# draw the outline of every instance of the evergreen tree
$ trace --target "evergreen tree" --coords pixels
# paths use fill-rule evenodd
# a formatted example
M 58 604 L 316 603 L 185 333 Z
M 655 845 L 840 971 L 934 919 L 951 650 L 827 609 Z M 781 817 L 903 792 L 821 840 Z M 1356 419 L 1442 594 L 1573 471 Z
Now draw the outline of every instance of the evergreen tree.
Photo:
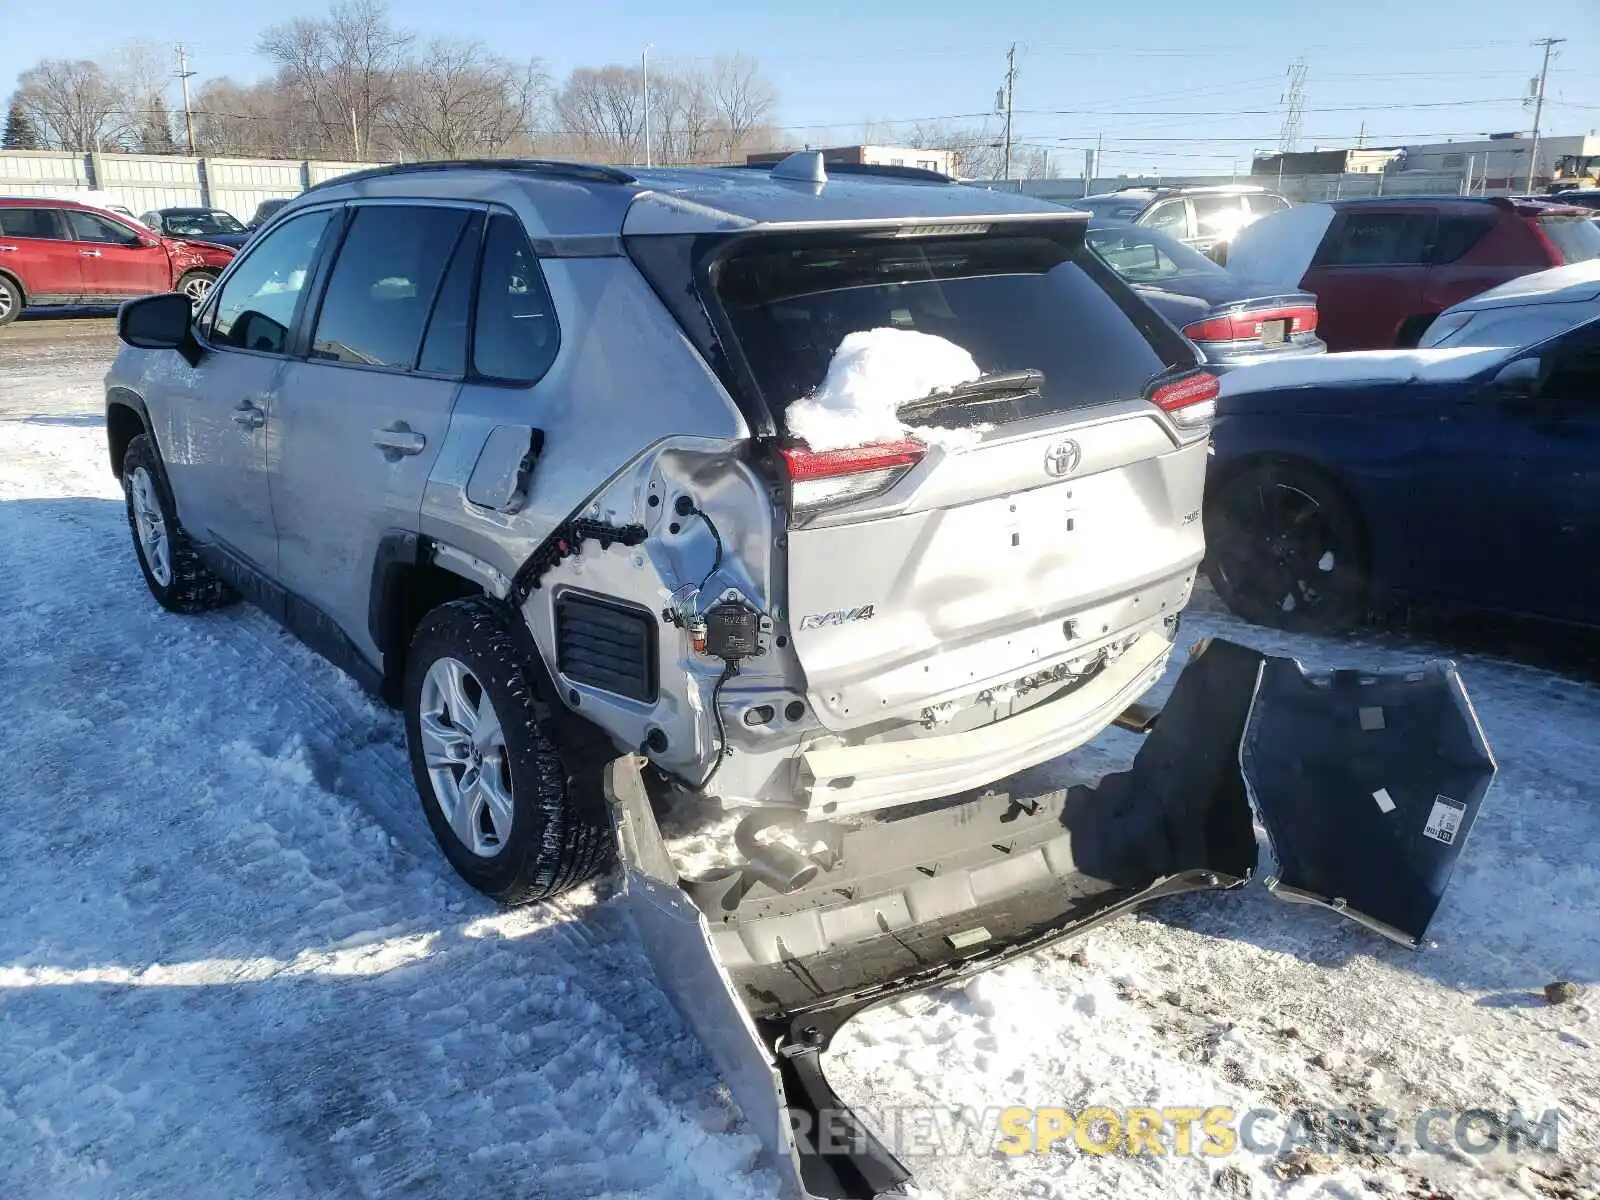
M 0 138 L 0 149 L 37 150 L 43 148 L 43 142 L 35 126 L 18 99 L 13 99 L 8 112 L 3 134 Z
M 148 154 L 176 154 L 177 148 L 172 132 L 170 115 L 160 95 L 155 94 L 150 97 L 146 111 L 141 114 L 137 142 L 137 152 Z

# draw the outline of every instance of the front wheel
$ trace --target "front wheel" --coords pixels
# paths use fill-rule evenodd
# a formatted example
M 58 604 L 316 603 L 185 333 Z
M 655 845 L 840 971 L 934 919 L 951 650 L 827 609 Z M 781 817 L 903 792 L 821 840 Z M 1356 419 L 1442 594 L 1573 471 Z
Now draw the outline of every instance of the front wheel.
M 138 561 L 152 595 L 166 610 L 182 613 L 196 613 L 230 604 L 239 596 L 205 566 L 178 520 L 175 505 L 154 443 L 149 434 L 141 434 L 130 441 L 124 454 L 122 475 L 127 513 Z
M 197 310 L 202 305 L 214 286 L 218 273 L 208 269 L 199 269 L 188 272 L 180 278 L 174 290 L 188 297 L 193 308 Z
M 1326 631 L 1349 627 L 1361 616 L 1368 599 L 1367 546 L 1358 517 L 1334 485 L 1316 473 L 1286 465 L 1263 464 L 1246 470 L 1226 481 L 1206 506 L 1207 573 L 1222 600 L 1236 614 L 1256 624 L 1292 631 Z
M 574 886 L 600 870 L 610 853 L 611 828 L 595 778 L 586 772 L 570 773 L 541 719 L 532 665 L 509 623 L 515 618 L 484 597 L 443 604 L 425 617 L 413 637 L 407 659 L 403 706 L 411 766 L 427 819 L 439 845 L 457 872 L 471 885 L 507 904 L 546 899 Z

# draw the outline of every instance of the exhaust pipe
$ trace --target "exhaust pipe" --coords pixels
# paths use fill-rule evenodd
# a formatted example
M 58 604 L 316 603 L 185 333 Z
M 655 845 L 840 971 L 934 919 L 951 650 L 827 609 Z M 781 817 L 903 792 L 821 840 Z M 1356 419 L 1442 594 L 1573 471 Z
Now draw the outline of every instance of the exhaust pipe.
M 735 844 L 747 860 L 746 871 L 782 895 L 792 892 L 811 882 L 819 872 L 819 866 L 809 858 L 782 844 L 758 842 L 756 835 L 763 830 L 776 825 L 790 825 L 795 823 L 795 814 L 782 810 L 768 810 L 744 818 L 735 829 Z

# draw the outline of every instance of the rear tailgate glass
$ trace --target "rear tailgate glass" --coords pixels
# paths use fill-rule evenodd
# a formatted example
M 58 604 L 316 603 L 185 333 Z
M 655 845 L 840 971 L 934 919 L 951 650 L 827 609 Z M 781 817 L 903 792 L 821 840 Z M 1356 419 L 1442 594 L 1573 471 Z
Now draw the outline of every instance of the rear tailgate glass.
M 1009 411 L 1014 420 L 1140 396 L 1151 379 L 1172 366 L 1192 362 L 1186 345 L 1083 245 L 1081 230 L 1074 228 L 1059 237 L 1017 232 L 947 237 L 859 237 L 836 232 L 754 239 L 724 259 L 713 274 L 717 297 L 765 402 L 781 428 L 783 409 L 821 385 L 839 343 L 851 333 L 885 327 L 944 337 L 970 353 L 985 374 L 1033 369 L 1044 373 L 1044 387 Z
M 1587 217 L 1563 215 L 1548 215 L 1537 218 L 1539 230 L 1555 247 L 1567 265 L 1600 257 L 1600 226 Z

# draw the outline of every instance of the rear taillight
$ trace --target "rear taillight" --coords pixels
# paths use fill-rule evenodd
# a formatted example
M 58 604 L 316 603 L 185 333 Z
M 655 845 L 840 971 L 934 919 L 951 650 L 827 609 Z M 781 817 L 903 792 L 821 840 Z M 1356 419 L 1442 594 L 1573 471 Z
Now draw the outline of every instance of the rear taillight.
M 798 513 L 877 495 L 887 490 L 924 457 L 928 448 L 919 441 L 905 440 L 830 451 L 813 451 L 803 445 L 785 446 L 781 451 L 791 483 L 791 499 L 793 510 Z
M 1219 384 L 1216 376 L 1203 372 L 1195 372 L 1159 385 L 1150 393 L 1149 400 L 1169 415 L 1173 423 L 1183 428 L 1191 428 L 1205 424 L 1215 416 Z
M 1263 323 L 1275 320 L 1285 320 L 1285 337 L 1314 332 L 1318 322 L 1318 309 L 1313 305 L 1247 311 L 1206 319 L 1183 327 L 1184 335 L 1197 342 L 1209 342 L 1255 340 L 1261 336 Z

